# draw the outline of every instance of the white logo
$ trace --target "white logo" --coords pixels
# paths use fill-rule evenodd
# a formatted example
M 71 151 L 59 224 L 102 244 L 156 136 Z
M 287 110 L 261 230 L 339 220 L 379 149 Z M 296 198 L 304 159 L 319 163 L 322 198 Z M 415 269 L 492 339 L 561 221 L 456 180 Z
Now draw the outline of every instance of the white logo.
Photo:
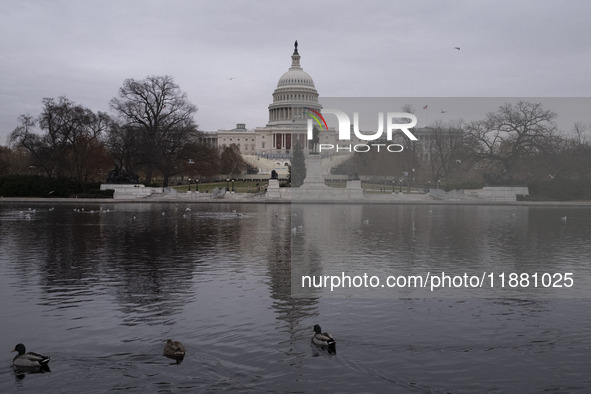
M 394 131 L 400 130 L 412 141 L 417 141 L 417 138 L 408 130 L 417 125 L 417 120 L 416 116 L 410 113 L 400 112 L 388 112 L 386 115 L 386 139 L 392 142 Z M 404 148 L 401 144 L 361 144 L 340 146 L 331 144 L 318 144 L 319 151 L 336 149 L 336 151 L 363 152 L 369 152 L 374 146 L 379 153 L 381 147 L 385 147 L 388 152 L 402 152 Z M 372 134 L 363 134 L 359 129 L 359 116 L 358 112 L 353 112 L 353 131 L 355 135 L 359 140 L 368 141 L 375 141 L 382 137 L 384 130 L 384 112 L 378 112 L 378 130 Z M 323 109 L 321 113 L 326 113 L 336 115 L 338 122 L 338 137 L 339 141 L 351 141 L 351 125 L 350 118 L 342 111 L 334 109 Z M 312 119 L 308 119 L 307 126 L 307 136 L 308 140 L 314 140 Z M 320 113 L 313 111 L 317 116 L 318 114 L 326 126 L 326 121 Z M 407 119 L 411 122 L 403 123 L 397 123 L 402 119 Z M 318 124 L 322 125 L 316 117 L 314 118 Z
M 393 131 L 400 130 L 411 140 L 416 141 L 417 139 L 408 129 L 417 125 L 417 119 L 415 115 L 409 113 L 399 112 L 388 112 L 386 116 L 386 139 L 392 141 Z M 373 141 L 378 139 L 383 135 L 384 123 L 384 112 L 378 112 L 378 130 L 373 134 L 364 134 L 359 131 L 359 116 L 358 112 L 353 112 L 353 130 L 356 137 L 361 140 L 368 141 Z M 334 109 L 323 109 L 321 113 L 335 114 L 338 120 L 339 136 L 339 140 L 351 140 L 351 124 L 350 119 L 347 114 L 342 111 Z M 313 139 L 313 134 L 312 119 L 308 119 L 307 137 L 309 140 Z M 410 119 L 409 123 L 394 123 L 395 119 L 397 121 L 400 119 Z

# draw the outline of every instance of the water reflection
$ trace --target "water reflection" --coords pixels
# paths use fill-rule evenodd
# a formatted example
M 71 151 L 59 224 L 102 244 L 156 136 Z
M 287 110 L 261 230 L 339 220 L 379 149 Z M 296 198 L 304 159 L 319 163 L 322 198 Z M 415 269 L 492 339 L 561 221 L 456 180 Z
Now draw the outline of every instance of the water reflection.
M 296 297 L 299 285 L 291 280 L 298 271 L 324 275 L 340 270 L 383 273 L 429 270 L 572 270 L 582 284 L 589 275 L 591 210 L 512 207 L 207 204 L 203 205 L 123 203 L 70 206 L 0 204 L 0 306 L 5 320 L 0 327 L 0 335 L 11 343 L 21 340 L 53 356 L 51 377 L 29 376 L 14 387 L 8 378 L 10 370 L 0 371 L 0 392 L 22 389 L 59 392 L 123 390 L 142 392 L 165 391 L 238 391 L 439 392 L 504 390 L 518 392 L 535 390 L 580 391 L 591 384 L 585 367 L 591 346 L 586 332 L 588 327 L 589 287 L 576 288 L 571 299 L 545 298 L 530 292 L 500 294 L 478 299 L 461 292 L 450 298 L 430 298 L 410 292 L 391 293 L 387 296 L 357 292 L 331 297 L 325 289 L 314 289 L 304 297 Z M 310 344 L 316 322 L 339 342 L 338 356 L 320 355 Z M 181 340 L 188 352 L 180 365 L 162 357 L 162 345 L 168 337 Z M 568 214 L 568 223 L 559 219 Z
M 292 221 L 296 223 L 292 230 L 292 289 L 295 296 L 324 296 L 335 294 L 339 296 L 418 297 L 463 297 L 468 296 L 491 297 L 587 297 L 591 288 L 591 269 L 586 262 L 591 256 L 591 245 L 586 241 L 590 234 L 590 210 L 575 208 L 544 208 L 520 206 L 453 206 L 357 205 L 346 206 L 338 205 L 317 206 L 301 204 L 292 206 Z M 321 278 L 336 276 L 375 276 L 382 279 L 381 285 L 389 275 L 417 276 L 427 279 L 427 274 L 476 275 L 475 281 L 485 277 L 487 286 L 477 287 L 468 294 L 464 285 L 459 292 L 441 288 L 434 296 L 431 290 L 404 288 L 384 288 L 380 285 L 365 291 L 366 285 L 328 290 L 319 286 Z M 567 289 L 548 287 L 550 275 L 556 273 L 563 279 L 566 272 L 571 272 L 576 279 L 576 287 Z M 510 273 L 538 274 L 536 279 L 531 278 L 532 285 L 523 289 L 507 286 Z M 312 288 L 302 286 L 302 276 L 313 276 L 318 281 Z M 567 224 L 560 218 L 564 213 L 577 219 Z M 500 285 L 503 278 L 505 285 L 502 290 Z M 569 284 L 562 280 L 556 284 Z M 544 285 L 541 277 L 545 272 Z

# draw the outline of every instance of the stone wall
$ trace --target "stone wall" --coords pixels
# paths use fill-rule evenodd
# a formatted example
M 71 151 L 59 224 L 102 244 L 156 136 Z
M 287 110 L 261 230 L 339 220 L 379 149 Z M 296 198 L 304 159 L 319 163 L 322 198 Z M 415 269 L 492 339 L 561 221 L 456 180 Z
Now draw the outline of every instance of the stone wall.
M 146 187 L 142 184 L 101 184 L 100 190 L 114 190 L 113 199 L 134 199 L 145 198 L 156 194 L 164 196 L 164 191 L 162 187 Z
M 529 193 L 528 187 L 485 187 L 481 189 L 454 190 L 447 192 L 441 189 L 430 189 L 430 195 L 435 198 L 441 200 L 467 200 L 490 201 L 517 201 L 517 195 L 528 195 Z

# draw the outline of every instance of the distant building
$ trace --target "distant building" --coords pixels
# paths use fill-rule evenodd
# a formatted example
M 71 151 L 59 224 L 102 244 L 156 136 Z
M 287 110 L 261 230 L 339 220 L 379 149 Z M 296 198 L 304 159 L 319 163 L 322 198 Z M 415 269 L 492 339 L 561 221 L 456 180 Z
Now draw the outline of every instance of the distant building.
M 232 145 L 236 145 L 240 150 L 243 155 L 254 155 L 256 152 L 256 138 L 254 130 L 247 130 L 245 123 L 238 123 L 234 129 L 230 130 L 218 130 L 216 134 L 218 147 L 222 148 Z
M 201 132 L 198 138 L 198 141 L 206 146 L 216 148 L 218 145 L 218 141 L 217 134 L 213 132 Z
M 217 146 L 222 149 L 233 144 L 237 145 L 243 155 L 255 155 L 259 157 L 289 159 L 296 144 L 300 144 L 306 154 L 311 147 L 307 138 L 307 124 L 309 109 L 320 112 L 322 108 L 318 100 L 319 95 L 315 87 L 313 79 L 301 66 L 296 42 L 293 54 L 291 67 L 281 76 L 273 93 L 273 102 L 268 106 L 269 116 L 266 126 L 248 130 L 244 123 L 237 124 L 236 128 L 229 130 L 219 130 L 214 133 L 203 133 L 209 142 L 216 141 Z M 336 143 L 336 133 L 333 129 L 322 134 L 320 143 Z
M 275 165 L 283 167 L 275 170 L 284 170 L 289 163 L 295 145 L 299 143 L 307 156 L 312 147 L 307 137 L 307 125 L 311 110 L 319 112 L 323 109 L 319 101 L 319 96 L 312 77 L 302 69 L 296 41 L 290 68 L 281 76 L 272 95 L 273 101 L 268 107 L 269 116 L 266 126 L 247 129 L 245 123 L 238 123 L 234 129 L 203 133 L 202 141 L 211 146 L 216 146 L 221 149 L 234 144 L 239 148 L 242 155 L 254 166 L 259 166 L 263 164 L 261 159 L 271 159 Z M 431 128 L 412 129 L 418 140 L 418 145 L 414 147 L 419 160 L 429 161 L 430 156 Z M 336 129 L 330 128 L 319 135 L 319 144 L 344 145 L 338 143 Z M 350 154 L 346 149 L 338 152 L 323 154 L 324 157 L 338 154 L 342 156 Z M 367 143 L 352 136 L 351 144 Z M 403 135 L 398 135 L 393 142 L 406 142 Z M 384 139 L 380 139 L 374 143 L 389 143 Z
M 304 71 L 301 65 L 296 41 L 295 47 L 292 57 L 292 64 L 288 71 L 281 76 L 273 93 L 273 102 L 268 106 L 269 118 L 267 126 L 254 129 L 257 136 L 257 155 L 273 158 L 289 158 L 296 144 L 300 144 L 306 154 L 310 147 L 307 138 L 307 126 L 310 110 L 321 111 L 322 107 L 318 100 L 319 95 L 315 87 L 314 82 L 310 75 Z

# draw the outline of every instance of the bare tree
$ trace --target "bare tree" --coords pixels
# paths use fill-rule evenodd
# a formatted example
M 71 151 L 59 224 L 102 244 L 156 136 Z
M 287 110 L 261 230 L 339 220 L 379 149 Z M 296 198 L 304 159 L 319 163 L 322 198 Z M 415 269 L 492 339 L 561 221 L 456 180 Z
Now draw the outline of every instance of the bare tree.
M 111 100 L 110 105 L 120 118 L 120 127 L 125 127 L 128 132 L 136 132 L 140 135 L 136 140 L 140 148 L 139 153 L 146 166 L 146 182 L 150 184 L 154 168 L 159 170 L 163 177 L 163 186 L 167 186 L 169 177 L 175 172 L 175 164 L 185 144 L 193 142 L 197 129 L 193 119 L 193 114 L 197 111 L 197 107 L 188 101 L 187 96 L 173 80 L 171 76 L 149 76 L 140 81 L 132 79 L 126 79 L 119 91 L 119 95 Z
M 52 155 L 51 148 L 46 138 L 36 133 L 37 119 L 29 114 L 24 114 L 18 117 L 20 125 L 15 128 L 9 137 L 9 143 L 14 148 L 22 148 L 29 152 L 33 160 L 34 165 L 43 170 L 48 177 L 52 176 L 55 165 Z
M 583 122 L 576 122 L 571 130 L 571 132 L 561 139 L 560 143 L 557 143 L 555 151 L 550 155 L 545 155 L 539 159 L 539 161 L 536 166 L 543 169 L 542 174 L 544 180 L 565 179 L 581 180 L 591 178 L 591 173 L 589 169 L 591 166 L 591 146 L 589 143 L 588 132 L 589 128 Z
M 217 147 L 209 146 L 201 142 L 194 142 L 185 146 L 181 155 L 181 159 L 179 160 L 178 167 L 183 169 L 183 172 L 189 176 L 198 179 L 210 179 L 220 173 L 220 154 Z
M 556 114 L 549 110 L 544 110 L 541 104 L 521 101 L 515 104 L 508 103 L 503 105 L 495 112 L 488 113 L 484 120 L 469 123 L 466 128 L 468 135 L 477 143 L 473 145 L 472 155 L 475 160 L 486 161 L 491 168 L 497 167 L 501 174 L 497 174 L 503 179 L 512 181 L 518 165 L 525 159 L 553 149 L 553 144 L 557 142 L 557 128 L 554 122 Z
M 465 133 L 462 119 L 446 123 L 441 121 L 436 122 L 432 129 L 428 146 L 432 176 L 433 179 L 439 179 L 443 178 L 450 179 L 454 170 L 464 164 L 464 168 L 468 164 L 470 140 L 469 136 Z
M 570 140 L 575 147 L 581 147 L 579 146 L 589 145 L 589 127 L 581 122 L 576 122 L 573 126 L 571 133 Z
M 57 176 L 67 176 L 84 184 L 93 174 L 93 162 L 97 161 L 96 153 L 102 152 L 102 134 L 108 126 L 110 119 L 108 115 L 100 112 L 96 113 L 62 96 L 57 99 L 43 98 L 43 112 L 36 118 L 28 114 L 19 116 L 20 125 L 10 134 L 10 142 L 29 151 L 38 166 L 44 170 L 48 177 Z M 41 135 L 34 132 L 37 125 L 45 133 Z
M 141 132 L 131 125 L 122 125 L 118 122 L 113 121 L 107 133 L 106 146 L 117 168 L 124 170 L 125 173 L 135 173 L 137 169 L 142 163 L 142 159 L 140 138 Z
M 88 171 L 92 161 L 96 159 L 93 154 L 102 148 L 101 135 L 108 127 L 110 120 L 109 116 L 103 112 L 94 113 L 90 110 L 80 105 L 76 104 L 64 97 L 59 97 L 57 101 L 51 98 L 43 98 L 44 109 L 39 118 L 40 128 L 47 131 L 47 136 L 53 151 L 59 155 L 55 158 L 59 163 L 59 168 L 65 173 L 71 171 L 74 178 L 80 182 L 86 182 L 90 175 Z
M 221 172 L 228 175 L 239 174 L 246 168 L 246 163 L 242 157 L 239 149 L 237 145 L 233 144 L 231 146 L 225 147 L 221 154 L 220 160 Z

